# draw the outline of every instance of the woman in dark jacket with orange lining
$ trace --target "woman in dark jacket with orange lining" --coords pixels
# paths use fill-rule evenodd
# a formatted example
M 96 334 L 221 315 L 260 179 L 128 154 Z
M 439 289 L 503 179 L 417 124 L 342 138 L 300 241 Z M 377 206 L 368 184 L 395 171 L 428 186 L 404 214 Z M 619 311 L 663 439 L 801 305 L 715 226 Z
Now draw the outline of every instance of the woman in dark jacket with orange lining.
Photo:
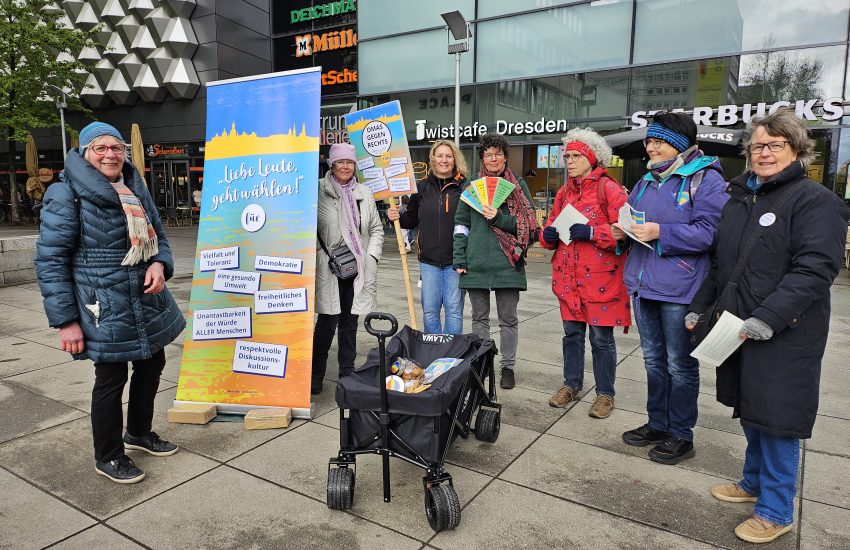
M 401 227 L 407 229 L 419 228 L 419 258 L 422 283 L 421 301 L 423 310 L 424 333 L 433 334 L 463 334 L 463 322 L 464 292 L 458 287 L 460 276 L 452 267 L 454 219 L 460 195 L 466 184 L 466 164 L 463 155 L 452 141 L 438 140 L 432 144 L 429 155 L 430 170 L 427 177 L 418 183 L 418 192 L 412 195 L 406 211 L 400 215 L 398 207 L 388 209 L 388 218 L 392 221 L 399 219 Z M 440 309 L 445 309 L 445 322 L 441 323 Z

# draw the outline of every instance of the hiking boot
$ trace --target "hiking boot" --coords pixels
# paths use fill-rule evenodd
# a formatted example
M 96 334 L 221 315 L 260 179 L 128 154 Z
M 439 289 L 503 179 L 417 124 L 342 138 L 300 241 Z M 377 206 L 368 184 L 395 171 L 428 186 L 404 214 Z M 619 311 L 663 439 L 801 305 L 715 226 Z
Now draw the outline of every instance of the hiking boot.
M 560 408 L 565 408 L 571 401 L 578 400 L 578 391 L 571 387 L 565 385 L 559 388 L 549 401 L 549 406 Z
M 126 432 L 123 439 L 125 448 L 130 449 L 141 450 L 155 456 L 169 456 L 175 454 L 178 450 L 177 446 L 167 441 L 161 439 L 155 432 L 151 431 L 147 435 L 139 437 L 133 436 Z
M 127 455 L 122 455 L 117 458 L 110 461 L 101 462 L 96 460 L 96 472 L 104 476 L 117 483 L 124 484 L 131 484 L 139 482 L 143 480 L 145 475 L 134 463 Z
M 614 408 L 614 400 L 612 396 L 604 394 L 598 394 L 594 400 L 591 408 L 589 412 L 589 416 L 594 418 L 603 419 L 608 418 Z
M 745 541 L 753 543 L 766 543 L 771 542 L 780 536 L 792 530 L 794 523 L 784 526 L 775 524 L 758 516 L 753 515 L 735 528 L 735 533 L 737 537 Z
M 716 499 L 727 502 L 738 503 L 755 502 L 757 501 L 757 497 L 750 494 L 743 490 L 737 482 L 732 484 L 725 484 L 712 487 L 711 493 Z
M 511 389 L 515 387 L 515 375 L 513 369 L 504 367 L 501 369 L 500 384 L 501 389 Z
M 622 437 L 623 441 L 629 445 L 643 447 L 652 444 L 657 444 L 663 441 L 667 434 L 663 431 L 652 429 L 648 423 L 638 428 L 623 433 Z
M 680 439 L 670 434 L 668 434 L 662 442 L 649 451 L 649 458 L 656 462 L 668 465 L 675 465 L 685 459 L 691 458 L 695 456 L 695 450 L 692 442 Z

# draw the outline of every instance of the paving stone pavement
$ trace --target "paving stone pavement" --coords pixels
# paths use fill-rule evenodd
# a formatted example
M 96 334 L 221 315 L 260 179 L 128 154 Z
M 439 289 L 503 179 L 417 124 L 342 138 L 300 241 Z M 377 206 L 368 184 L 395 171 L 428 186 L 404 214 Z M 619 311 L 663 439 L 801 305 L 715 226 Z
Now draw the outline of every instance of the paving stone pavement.
M 752 505 L 720 503 L 709 495 L 711 485 L 739 479 L 746 440 L 731 411 L 714 401 L 714 369 L 701 368 L 700 417 L 695 431 L 696 457 L 672 467 L 650 462 L 644 449 L 623 445 L 620 434 L 645 422 L 646 377 L 636 328 L 616 335 L 618 350 L 617 408 L 607 421 L 587 417 L 594 391 L 589 351 L 582 399 L 565 409 L 549 408 L 548 399 L 561 383 L 561 325 L 556 299 L 551 295 L 548 253 L 533 248 L 529 265 L 529 288 L 519 303 L 520 331 L 516 389 L 498 392 L 503 408 L 501 436 L 494 445 L 460 437 L 448 452 L 448 463 L 462 506 L 462 521 L 457 530 L 434 534 L 423 512 L 422 471 L 398 460 L 392 462 L 392 503 L 383 503 L 379 456 L 360 456 L 354 504 L 349 512 L 331 511 L 325 504 L 327 460 L 339 450 L 339 417 L 334 398 L 336 372 L 334 346 L 325 391 L 316 398 L 318 413 L 313 421 L 295 420 L 287 430 L 246 431 L 239 422 L 214 422 L 204 426 L 168 424 L 164 413 L 175 396 L 183 339 L 168 347 L 153 429 L 182 447 L 174 457 L 157 458 L 130 452 L 148 476 L 140 485 L 119 486 L 94 473 L 88 410 L 93 373 L 90 362 L 76 362 L 58 349 L 58 334 L 47 326 L 36 283 L 0 288 L 0 549 L 277 548 L 499 549 L 542 548 L 634 549 L 660 546 L 679 549 L 746 548 L 733 534 L 733 527 L 749 515 Z M 804 443 L 794 531 L 765 547 L 773 549 L 850 549 L 850 308 L 850 275 L 844 270 L 833 289 L 833 315 L 823 371 L 819 415 L 812 438 Z M 393 239 L 387 239 L 379 276 L 380 307 L 408 323 L 400 259 Z M 183 311 L 187 312 L 197 228 L 172 228 L 168 234 L 177 259 L 176 276 L 169 284 Z M 361 329 L 357 335 L 359 365 L 375 341 Z M 416 256 L 408 256 L 418 312 Z M 492 319 L 494 337 L 498 343 L 498 323 Z M 471 327 L 467 302 L 465 328 Z

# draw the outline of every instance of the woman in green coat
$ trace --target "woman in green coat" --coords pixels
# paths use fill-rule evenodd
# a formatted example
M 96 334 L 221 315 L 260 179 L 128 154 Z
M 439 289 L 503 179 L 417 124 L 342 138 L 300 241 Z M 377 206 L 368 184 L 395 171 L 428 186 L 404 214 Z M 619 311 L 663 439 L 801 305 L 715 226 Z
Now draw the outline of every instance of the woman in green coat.
M 535 240 L 538 226 L 529 191 L 523 179 L 517 178 L 507 166 L 508 144 L 505 138 L 497 133 L 482 136 L 478 151 L 482 164 L 478 177 L 500 177 L 513 183 L 515 188 L 498 210 L 485 205 L 481 214 L 462 201 L 458 202 L 453 239 L 453 267 L 461 276 L 459 286 L 469 292 L 472 311 L 472 331 L 483 339 L 490 339 L 490 290 L 495 293 L 500 332 L 501 373 L 500 386 L 506 390 L 515 386 L 514 370 L 518 335 L 517 307 L 520 291 L 526 291 L 525 256 L 528 246 Z

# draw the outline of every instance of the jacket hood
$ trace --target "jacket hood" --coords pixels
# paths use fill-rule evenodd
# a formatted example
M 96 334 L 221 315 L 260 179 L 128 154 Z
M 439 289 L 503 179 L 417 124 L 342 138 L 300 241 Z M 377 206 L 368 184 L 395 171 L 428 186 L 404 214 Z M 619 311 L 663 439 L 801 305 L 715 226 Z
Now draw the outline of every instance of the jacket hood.
M 109 204 L 118 201 L 118 196 L 109 181 L 90 163 L 80 155 L 79 150 L 75 148 L 69 151 L 66 157 L 63 170 L 60 177 L 63 181 L 70 178 L 78 190 L 87 194 L 93 202 L 101 204 Z M 144 186 L 138 172 L 131 162 L 125 160 L 122 170 L 124 182 L 138 198 L 140 191 L 140 186 Z
M 794 161 L 790 165 L 780 172 L 762 183 L 759 193 L 764 192 L 768 192 L 779 187 L 785 183 L 801 179 L 806 176 L 802 162 L 798 161 Z M 749 170 L 729 181 L 731 187 L 737 191 L 742 191 L 749 193 L 747 186 L 747 182 L 754 173 L 752 170 Z

